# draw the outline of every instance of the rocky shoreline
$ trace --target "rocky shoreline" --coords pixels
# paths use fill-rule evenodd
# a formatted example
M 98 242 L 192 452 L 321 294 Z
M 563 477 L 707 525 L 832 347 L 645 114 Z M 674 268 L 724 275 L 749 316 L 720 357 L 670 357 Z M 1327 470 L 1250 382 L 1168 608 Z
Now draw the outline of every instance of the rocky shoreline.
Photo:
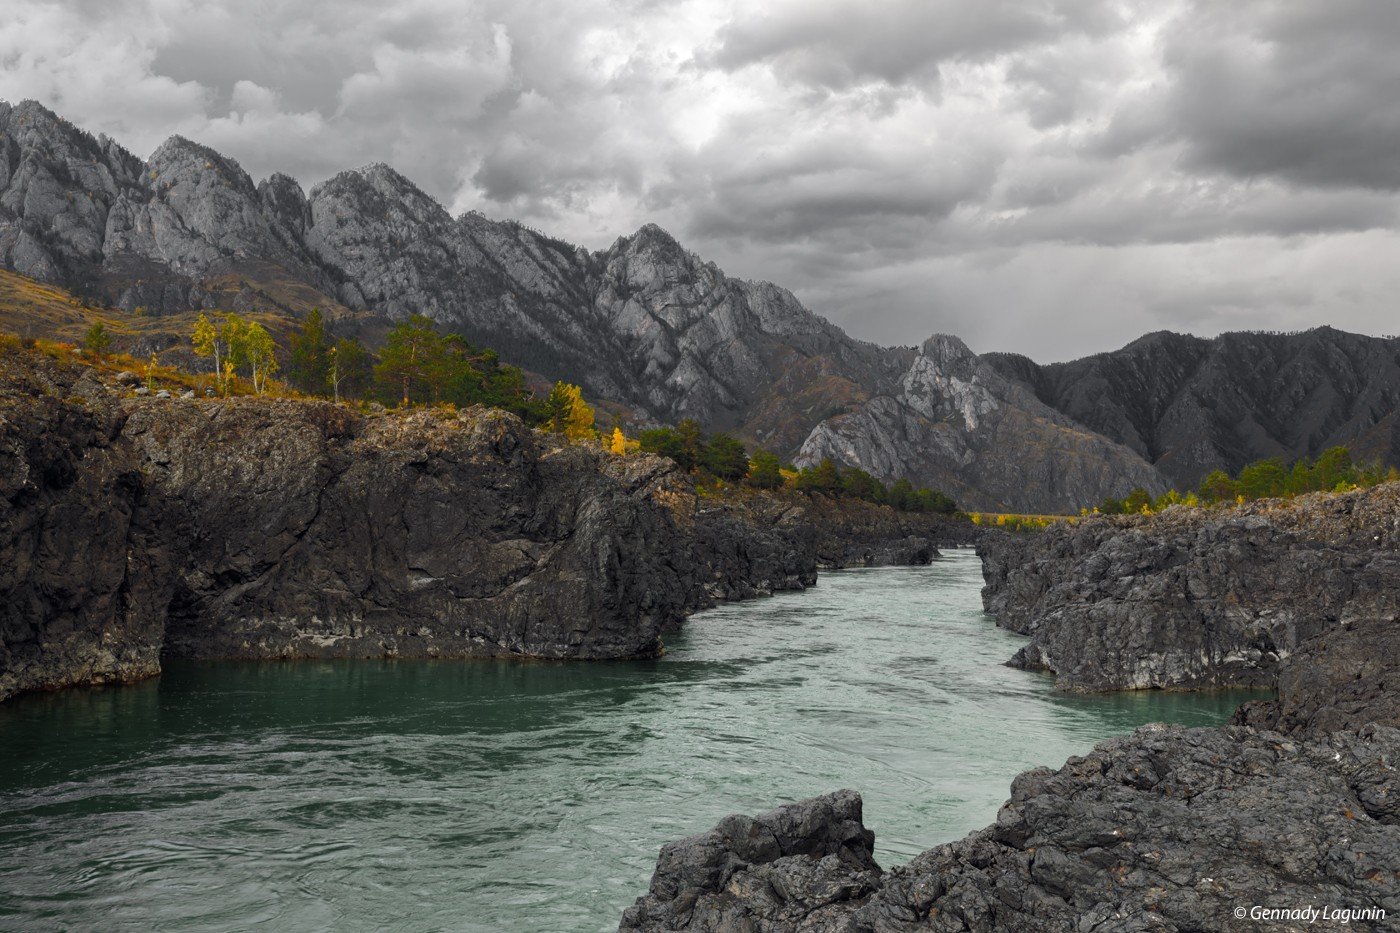
M 1030 637 L 1013 662 L 1017 666 L 1054 672 L 1059 688 L 1082 691 L 1155 688 L 1273 687 L 1281 661 L 1303 643 L 1341 624 L 1395 616 L 1400 606 L 1400 483 L 1346 493 L 1309 495 L 1290 500 L 1263 500 L 1228 509 L 1173 508 L 1152 516 L 1100 517 L 1055 525 L 1036 535 L 987 535 L 977 545 L 985 567 L 984 606 L 1001 627 Z
M 1299 738 L 1235 725 L 1213 730 L 1147 725 L 1125 738 L 1110 740 L 1056 770 L 1037 768 L 1018 777 L 993 826 L 929 850 L 905 865 L 883 873 L 873 860 L 873 833 L 862 823 L 860 795 L 849 790 L 793 804 L 753 818 L 728 817 L 715 829 L 664 847 L 648 893 L 624 914 L 621 931 L 744 930 L 759 933 L 893 933 L 907 931 L 1166 931 L 1266 929 L 1247 922 L 1249 908 L 1354 910 L 1355 929 L 1379 929 L 1400 912 L 1400 781 L 1394 763 L 1400 755 L 1400 729 L 1380 726 Z M 1267 929 L 1340 929 L 1284 921 Z
M 752 817 L 728 817 L 714 829 L 664 847 L 649 890 L 622 918 L 622 931 L 716 930 L 893 933 L 897 931 L 1119 931 L 1391 929 L 1400 915 L 1400 622 L 1393 584 L 1400 489 L 1386 488 L 1257 504 L 1229 511 L 1173 510 L 1153 518 L 1095 519 L 1030 536 L 989 535 L 979 543 L 987 583 L 984 600 L 1001 625 L 1031 637 L 1014 664 L 1054 670 L 1059 685 L 1074 689 L 1278 684 L 1275 699 L 1245 704 L 1221 729 L 1145 726 L 1057 769 L 1037 768 L 1018 777 L 994 824 L 884 873 L 876 863 L 857 792 L 841 791 Z
M 489 409 L 368 414 L 325 402 L 254 399 L 135 398 L 99 380 L 94 370 L 6 349 L 0 373 L 0 700 L 23 691 L 144 678 L 159 673 L 161 656 L 208 659 L 507 656 L 592 659 L 652 656 L 688 613 L 720 601 L 812 586 L 819 567 L 858 562 L 926 562 L 935 552 L 932 516 L 906 518 L 862 503 L 792 502 L 770 495 L 743 502 L 706 499 L 670 460 L 648 456 L 619 458 L 531 430 L 513 416 Z M 863 529 L 857 547 L 835 546 L 845 522 Z

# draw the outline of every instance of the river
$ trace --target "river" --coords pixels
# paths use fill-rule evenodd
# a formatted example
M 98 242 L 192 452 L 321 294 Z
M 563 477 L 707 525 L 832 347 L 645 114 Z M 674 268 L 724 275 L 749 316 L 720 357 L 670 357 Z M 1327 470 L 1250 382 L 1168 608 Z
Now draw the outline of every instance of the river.
M 160 678 L 137 685 L 21 697 L 0 708 L 0 929 L 278 930 L 614 931 L 622 909 L 645 890 L 660 844 L 710 827 L 720 818 L 843 787 L 860 789 L 883 866 L 992 822 L 1017 772 L 1088 751 L 1096 742 L 1154 720 L 1213 726 L 1226 720 L 1243 695 L 1145 693 L 1098 697 L 1058 696 L 1047 677 L 1003 666 L 1022 639 L 997 629 L 979 609 L 980 567 L 970 551 L 954 551 L 927 567 L 826 573 L 810 591 L 725 606 L 695 615 L 659 661 L 567 664 L 438 661 L 171 664 Z

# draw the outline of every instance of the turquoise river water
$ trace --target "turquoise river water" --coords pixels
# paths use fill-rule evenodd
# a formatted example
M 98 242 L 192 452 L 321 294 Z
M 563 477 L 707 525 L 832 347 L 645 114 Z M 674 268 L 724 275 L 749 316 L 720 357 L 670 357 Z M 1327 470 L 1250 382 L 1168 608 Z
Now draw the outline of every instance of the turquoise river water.
M 1057 696 L 1048 678 L 1003 666 L 1021 639 L 996 628 L 980 610 L 978 561 L 958 550 L 927 567 L 829 573 L 810 591 L 726 606 L 694 616 L 663 659 L 648 662 L 553 664 L 494 662 L 323 662 L 171 665 L 159 679 L 136 685 L 22 697 L 0 707 L 0 929 L 613 931 L 623 908 L 644 891 L 662 843 L 708 828 L 728 812 L 752 812 L 843 786 L 862 791 L 881 864 L 890 865 L 991 822 L 1017 772 L 1088 751 L 1095 742 L 1153 720 L 1218 725 L 1242 696 L 1148 693 L 1100 697 Z

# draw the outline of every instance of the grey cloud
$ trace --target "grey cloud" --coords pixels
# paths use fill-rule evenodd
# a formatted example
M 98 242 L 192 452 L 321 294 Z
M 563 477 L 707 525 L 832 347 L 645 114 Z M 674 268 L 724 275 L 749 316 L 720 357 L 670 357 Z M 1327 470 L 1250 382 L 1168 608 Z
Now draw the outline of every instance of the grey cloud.
M 176 132 L 236 157 L 255 177 L 285 170 L 309 186 L 340 170 L 378 160 L 390 163 L 450 208 L 513 218 L 595 249 L 651 220 L 733 274 L 775 280 L 860 337 L 908 345 L 936 330 L 954 330 L 980 349 L 1021 349 L 1043 358 L 1123 343 L 1147 329 L 1322 324 L 1391 331 L 1400 153 L 1400 5 L 1376 2 L 1149 0 L 890 0 L 786 0 L 750 5 L 731 0 L 404 0 L 391 6 L 369 0 L 268 5 L 255 17 L 233 0 L 15 0 L 0 24 L 0 96 L 38 98 L 76 122 L 146 153 Z
M 1224 171 L 1239 177 L 1274 176 L 1302 186 L 1357 187 L 1386 190 L 1400 189 L 1400 96 L 1400 55 L 1400 4 L 1358 0 L 1317 3 L 1310 0 L 1251 0 L 1235 3 L 1196 2 L 1166 31 L 1162 55 L 1171 80 L 1162 94 L 1125 116 L 1114 132 L 1123 149 L 1155 138 L 1183 141 L 1187 163 L 1196 169 Z
M 746 14 L 720 32 L 718 45 L 707 60 L 727 70 L 765 63 L 788 80 L 839 91 L 863 82 L 882 82 L 893 85 L 926 84 L 936 79 L 940 63 L 955 59 L 983 59 L 1031 43 L 1061 38 L 1069 31 L 1107 28 L 1114 20 L 1111 4 L 1089 0 L 1050 2 L 967 3 L 962 0 L 902 0 L 872 4 L 855 0 L 754 4 Z

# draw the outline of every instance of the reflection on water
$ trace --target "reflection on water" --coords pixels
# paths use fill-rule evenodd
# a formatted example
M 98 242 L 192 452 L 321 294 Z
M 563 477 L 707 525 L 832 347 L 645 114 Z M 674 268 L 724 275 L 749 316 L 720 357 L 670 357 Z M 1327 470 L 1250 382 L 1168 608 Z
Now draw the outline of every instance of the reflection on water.
M 881 862 L 888 865 L 991 822 L 1015 773 L 1087 751 L 1095 742 L 1153 720 L 1218 725 L 1244 697 L 1153 693 L 1087 697 L 1057 696 L 1048 678 L 1004 667 L 1021 639 L 996 629 L 979 610 L 980 571 L 972 554 L 958 551 L 929 567 L 826 574 L 813 591 L 723 607 L 696 616 L 660 661 L 591 664 L 476 662 L 317 662 L 171 666 L 159 680 L 128 687 L 25 697 L 0 708 L 0 928 L 41 929 L 287 929 L 613 930 L 624 906 L 644 890 L 661 843 L 713 826 L 717 818 L 847 786 L 862 790 Z

